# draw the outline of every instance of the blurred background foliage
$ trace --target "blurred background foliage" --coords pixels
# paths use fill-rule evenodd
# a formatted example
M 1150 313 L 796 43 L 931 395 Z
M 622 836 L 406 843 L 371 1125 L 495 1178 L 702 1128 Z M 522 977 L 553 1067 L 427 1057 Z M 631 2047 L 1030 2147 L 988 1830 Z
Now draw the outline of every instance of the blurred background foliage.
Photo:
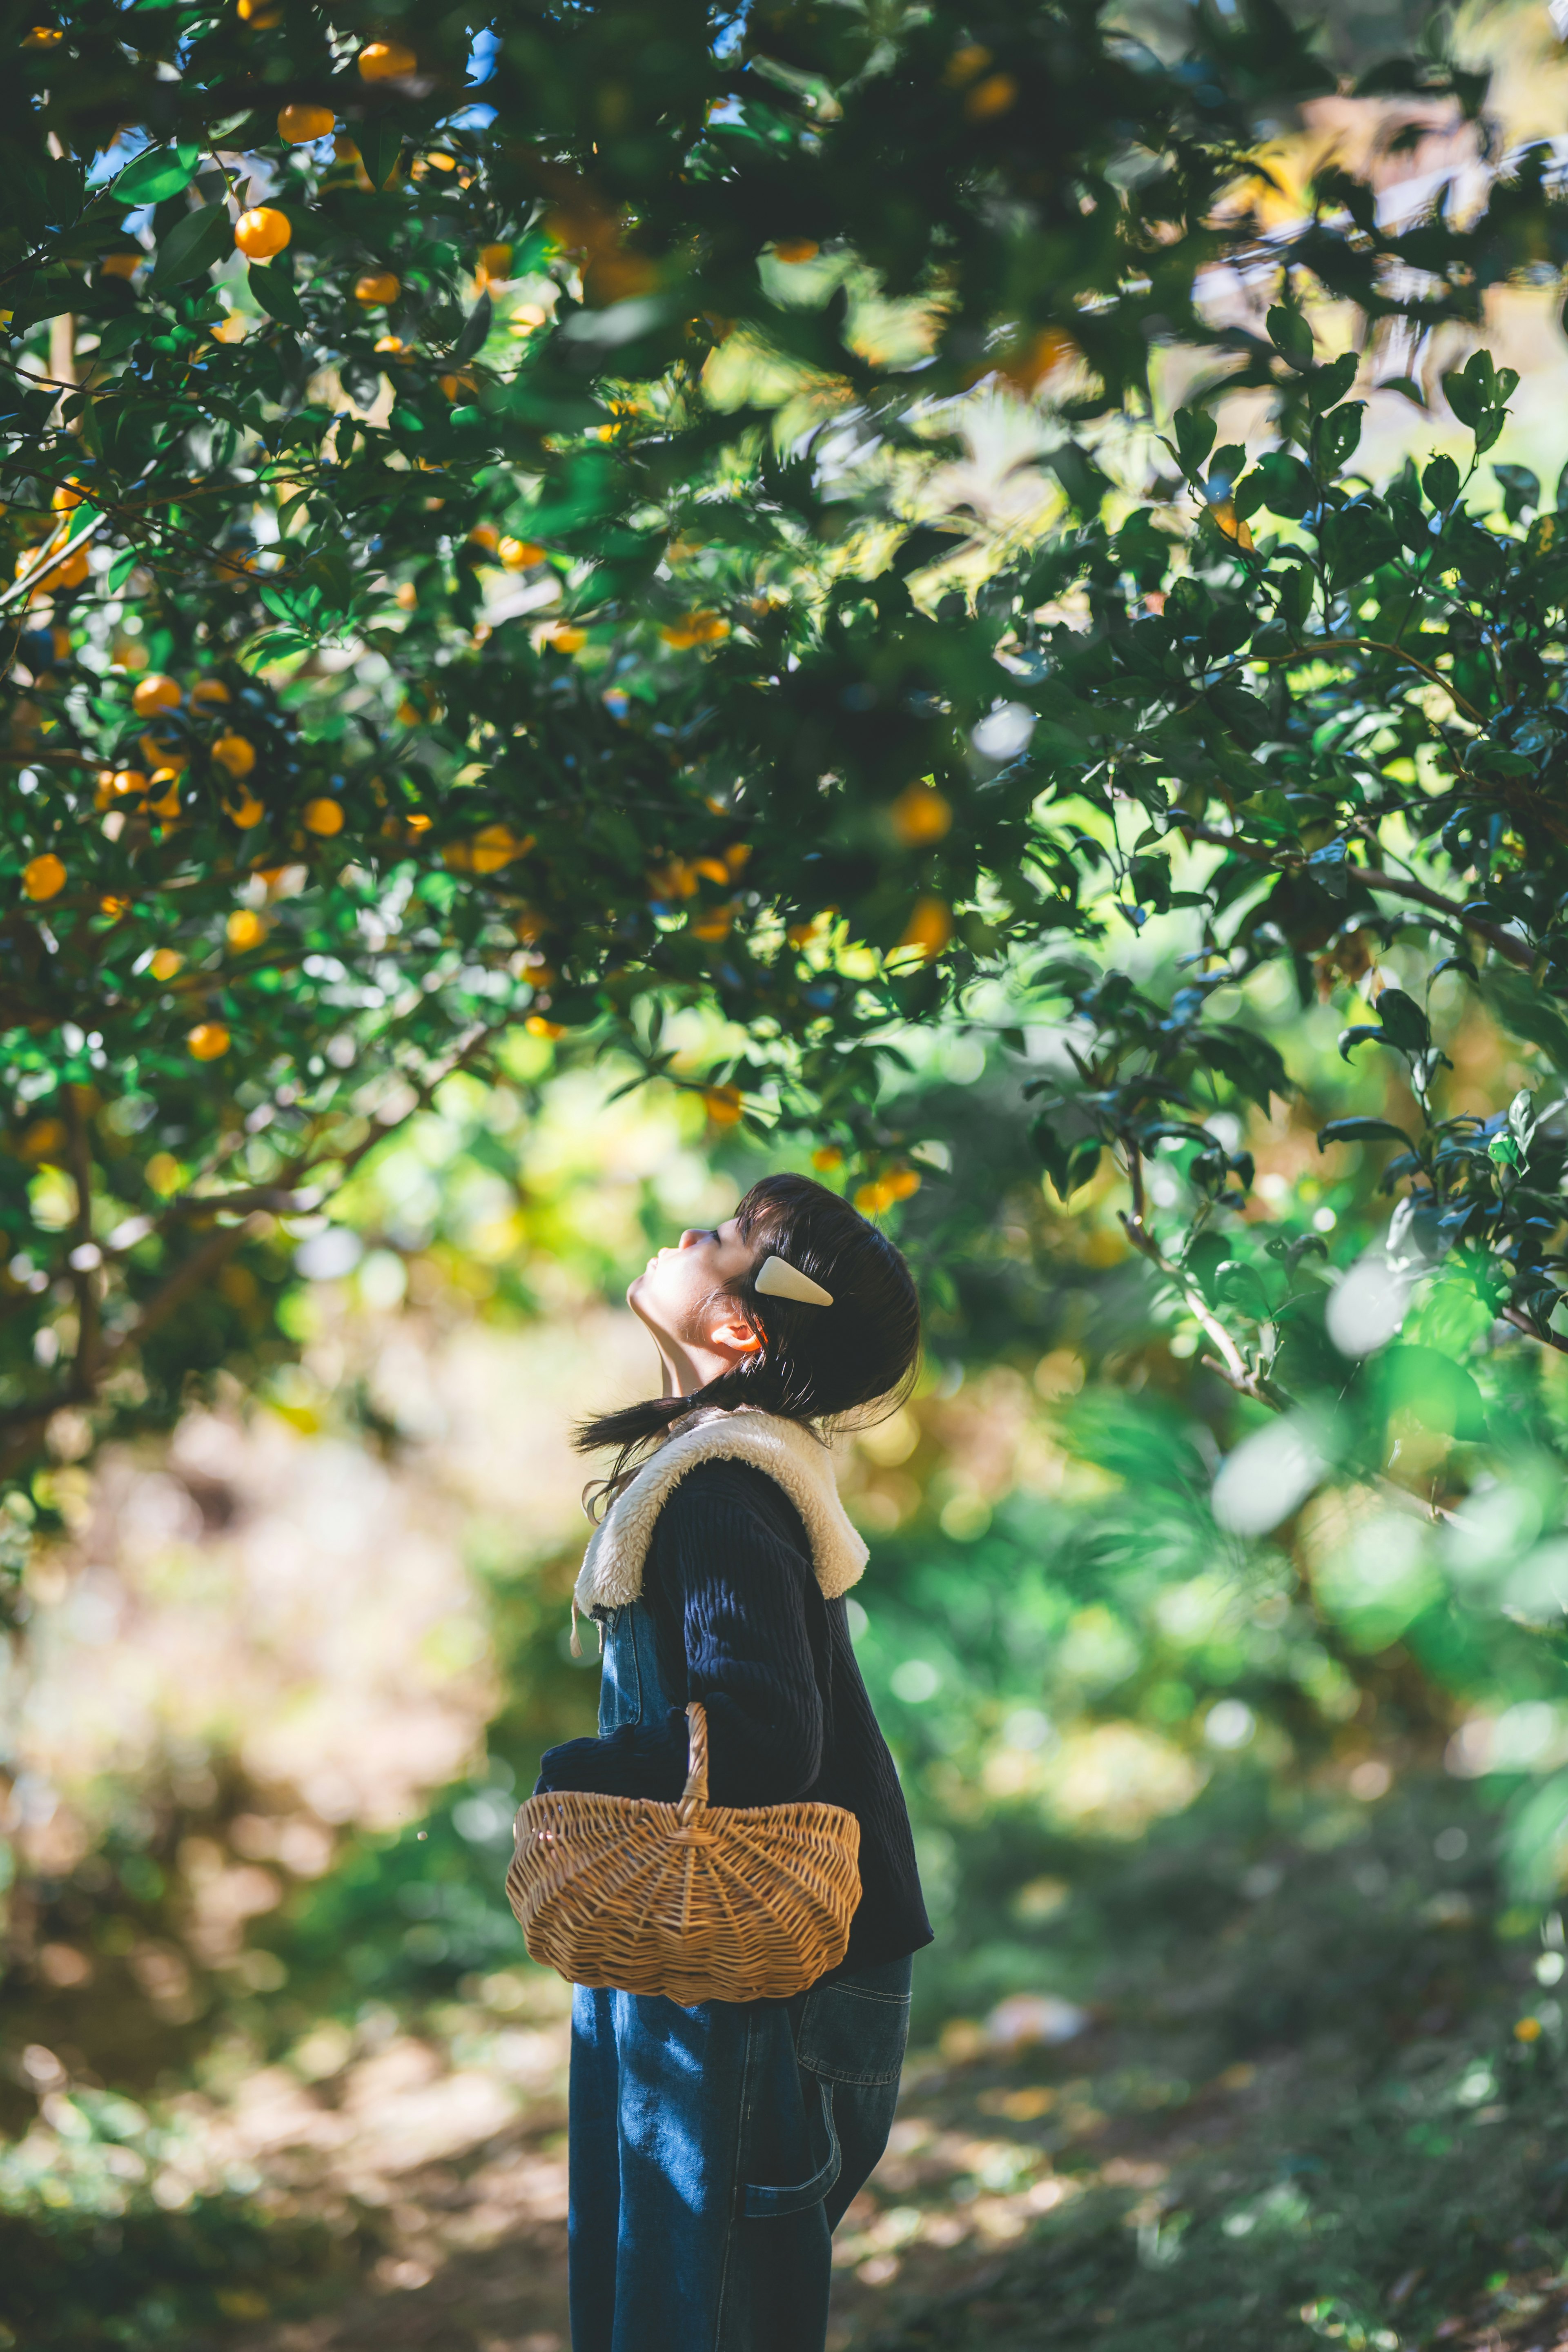
M 1274 15 L 1138 14 L 1146 56 L 1094 12 L 784 11 L 726 27 L 672 8 L 646 77 L 605 52 L 606 10 L 489 36 L 441 18 L 426 71 L 356 62 L 427 28 L 248 3 L 232 16 L 138 9 L 132 104 L 102 64 L 120 12 L 27 18 L 5 136 L 42 173 L 11 342 L 14 547 L 26 591 L 9 680 L 5 1223 L 5 2070 L 0 2087 L 0 2345 L 561 2352 L 563 1989 L 528 1966 L 501 1891 L 512 1810 L 543 1746 L 590 1726 L 595 1674 L 568 1652 L 566 1599 L 583 1534 L 569 1421 L 647 1376 L 620 1293 L 649 1250 L 782 1164 L 843 1184 L 909 1248 L 928 1307 L 923 1381 L 899 1415 L 843 1443 L 844 1491 L 873 1549 L 852 1612 L 858 1654 L 905 1779 L 938 1940 L 918 1963 L 916 2056 L 889 2158 L 841 2232 L 835 2346 L 1535 2344 L 1559 2324 L 1568 2244 L 1559 2127 L 1568 1795 L 1562 1178 L 1568 1132 L 1559 718 L 1563 206 L 1549 149 L 1568 74 L 1541 11 L 1331 16 L 1320 40 Z M 216 245 L 241 198 L 288 221 L 309 271 Z M 580 209 L 600 143 L 621 226 Z M 1046 121 L 1077 172 L 1030 188 Z M 844 807 L 825 830 L 814 795 L 830 741 Z M 295 141 L 276 97 L 349 127 Z

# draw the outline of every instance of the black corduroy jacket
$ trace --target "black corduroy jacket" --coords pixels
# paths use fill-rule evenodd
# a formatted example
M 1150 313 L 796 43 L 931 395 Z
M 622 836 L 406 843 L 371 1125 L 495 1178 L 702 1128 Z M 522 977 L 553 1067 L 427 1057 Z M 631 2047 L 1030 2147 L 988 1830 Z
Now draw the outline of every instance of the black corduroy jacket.
M 845 1599 L 826 1600 L 816 1580 L 805 1528 L 793 1501 L 768 1474 L 739 1460 L 717 1459 L 698 1465 L 671 1490 L 659 1514 L 643 1570 L 643 1601 L 653 1614 L 664 1684 L 679 1703 L 659 1719 L 624 1726 L 604 1738 L 567 1741 L 544 1754 L 535 1793 L 569 1790 L 675 1801 L 684 1788 L 688 1750 L 687 1700 L 701 1699 L 709 1722 L 710 1802 L 741 1807 L 809 1801 L 841 1806 L 859 1821 L 861 1894 L 844 1960 L 831 1976 L 901 1957 L 931 1941 L 902 1789 L 853 1653 Z

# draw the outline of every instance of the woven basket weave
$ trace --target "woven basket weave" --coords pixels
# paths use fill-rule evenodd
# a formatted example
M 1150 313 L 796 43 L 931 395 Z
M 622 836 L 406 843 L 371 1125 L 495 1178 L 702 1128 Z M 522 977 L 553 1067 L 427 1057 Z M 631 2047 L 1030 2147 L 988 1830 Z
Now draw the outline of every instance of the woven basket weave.
M 679 1804 L 571 1791 L 535 1795 L 520 1808 L 507 1890 L 531 1956 L 577 1984 L 666 1996 L 680 2004 L 788 1998 L 842 1960 L 859 1894 L 858 1820 L 845 1809 L 809 1801 L 742 1810 L 708 1805 L 708 1728 L 704 1708 L 689 1703 L 689 1771 Z

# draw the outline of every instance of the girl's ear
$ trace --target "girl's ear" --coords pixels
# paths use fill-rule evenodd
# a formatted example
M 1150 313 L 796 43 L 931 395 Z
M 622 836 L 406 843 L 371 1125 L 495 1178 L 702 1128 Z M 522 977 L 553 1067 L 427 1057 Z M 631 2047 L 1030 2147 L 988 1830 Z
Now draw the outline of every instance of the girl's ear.
M 716 1348 L 740 1355 L 744 1355 L 759 1351 L 763 1344 L 762 1338 L 748 1321 L 737 1316 L 716 1322 L 710 1334 L 710 1343 Z

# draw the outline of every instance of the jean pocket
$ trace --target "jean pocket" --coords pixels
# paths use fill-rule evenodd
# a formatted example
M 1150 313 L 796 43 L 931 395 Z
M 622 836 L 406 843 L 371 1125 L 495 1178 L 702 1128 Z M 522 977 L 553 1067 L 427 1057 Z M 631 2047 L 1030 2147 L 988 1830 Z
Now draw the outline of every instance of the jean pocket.
M 745 2184 L 743 2197 L 743 2211 L 746 2219 L 778 2219 L 821 2202 L 837 2184 L 843 2163 L 833 2112 L 832 2084 L 825 2079 L 816 2084 L 820 2105 L 820 2137 L 826 2152 L 814 2173 L 801 2181 L 786 2185 Z M 810 2077 L 803 2077 L 802 2089 L 809 2096 Z
M 806 1996 L 795 2042 L 799 2065 L 815 2075 L 848 2084 L 875 2085 L 895 2082 L 900 2074 L 909 2034 L 910 1996 L 880 1991 L 848 1979 L 813 1988 Z

